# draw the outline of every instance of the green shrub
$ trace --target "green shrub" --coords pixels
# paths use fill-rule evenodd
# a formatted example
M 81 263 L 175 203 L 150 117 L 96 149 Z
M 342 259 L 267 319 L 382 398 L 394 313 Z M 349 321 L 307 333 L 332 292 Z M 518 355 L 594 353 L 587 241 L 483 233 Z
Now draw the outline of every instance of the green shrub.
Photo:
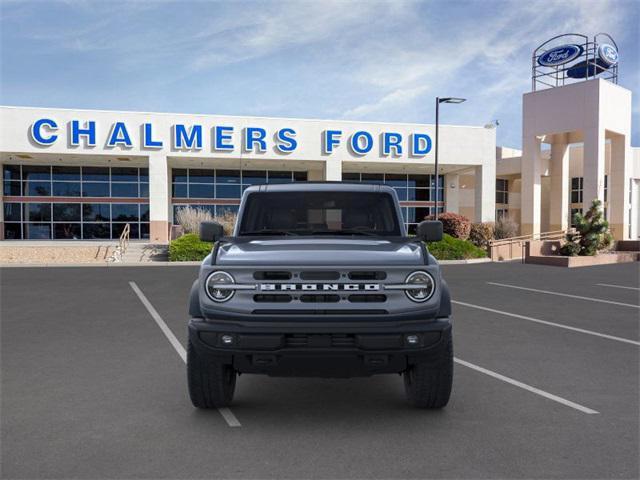
M 458 214 L 450 212 L 446 212 L 438 216 L 438 220 L 442 221 L 443 227 L 443 232 L 456 238 L 464 240 L 468 239 L 471 228 L 471 224 L 468 218 Z
M 494 239 L 494 234 L 495 226 L 494 222 L 483 222 L 481 223 L 473 223 L 470 230 L 469 239 L 472 243 L 478 247 L 486 249 L 489 245 L 489 242 Z
M 201 261 L 212 251 L 212 243 L 201 241 L 198 235 L 194 234 L 186 234 L 170 243 L 169 250 L 169 261 Z
M 438 260 L 459 260 L 479 258 L 483 258 L 487 256 L 486 251 L 477 247 L 468 241 L 455 238 L 447 234 L 444 234 L 443 239 L 438 242 L 432 242 L 427 244 L 429 252 Z
M 576 231 L 567 233 L 566 238 L 566 242 L 560 250 L 561 255 L 570 256 L 594 256 L 600 251 L 605 250 L 611 246 L 613 241 L 613 237 L 609 232 L 609 225 L 604 217 L 600 200 L 595 199 L 589 209 L 584 215 L 580 213 L 576 213 L 573 218 Z

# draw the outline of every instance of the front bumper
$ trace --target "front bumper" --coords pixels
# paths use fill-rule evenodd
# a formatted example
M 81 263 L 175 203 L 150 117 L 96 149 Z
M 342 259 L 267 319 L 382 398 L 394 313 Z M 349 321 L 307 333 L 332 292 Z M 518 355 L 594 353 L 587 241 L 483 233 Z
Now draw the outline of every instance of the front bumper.
M 448 318 L 400 323 L 357 324 L 326 322 L 288 322 L 247 326 L 230 322 L 191 318 L 189 325 L 189 339 L 199 356 L 230 364 L 241 373 L 256 373 L 279 376 L 345 377 L 366 376 L 381 373 L 400 373 L 412 364 L 427 361 L 438 361 L 451 335 L 451 323 Z M 407 340 L 408 335 L 418 337 L 417 344 L 410 344 Z M 232 337 L 232 344 L 223 344 L 222 336 Z

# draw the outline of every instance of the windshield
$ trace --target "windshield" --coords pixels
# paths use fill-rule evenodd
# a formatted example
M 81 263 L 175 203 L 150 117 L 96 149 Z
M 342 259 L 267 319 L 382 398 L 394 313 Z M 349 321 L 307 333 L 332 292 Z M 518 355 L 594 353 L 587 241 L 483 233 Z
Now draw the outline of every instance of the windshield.
M 397 236 L 402 235 L 393 197 L 389 193 L 371 192 L 259 192 L 250 194 L 246 200 L 239 230 L 239 236 L 264 235 L 332 235 Z

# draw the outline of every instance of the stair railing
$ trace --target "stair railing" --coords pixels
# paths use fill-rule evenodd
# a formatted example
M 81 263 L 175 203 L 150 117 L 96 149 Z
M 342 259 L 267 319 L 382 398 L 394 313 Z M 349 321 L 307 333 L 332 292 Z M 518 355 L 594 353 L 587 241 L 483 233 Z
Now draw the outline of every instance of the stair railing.
M 124 228 L 119 238 L 118 245 L 115 249 L 113 253 L 107 260 L 107 262 L 121 262 L 126 251 L 129 245 L 130 239 L 130 230 L 131 228 L 129 223 L 127 223 Z

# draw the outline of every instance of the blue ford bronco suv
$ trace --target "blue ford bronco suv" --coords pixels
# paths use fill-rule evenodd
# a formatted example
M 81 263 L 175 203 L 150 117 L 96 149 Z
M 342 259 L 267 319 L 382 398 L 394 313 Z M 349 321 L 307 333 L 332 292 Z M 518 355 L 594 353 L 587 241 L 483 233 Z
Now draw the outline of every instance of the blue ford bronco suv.
M 452 385 L 453 361 L 450 294 L 438 264 L 424 243 L 442 239 L 442 224 L 434 220 L 418 224 L 416 237 L 409 237 L 405 230 L 396 193 L 392 188 L 379 185 L 312 182 L 249 187 L 243 194 L 233 235 L 225 238 L 221 225 L 213 222 L 202 223 L 200 233 L 202 240 L 215 242 L 211 252 L 205 259 L 190 292 L 187 371 L 190 398 L 196 408 L 226 407 L 232 400 L 238 374 L 264 374 L 274 376 L 324 377 L 349 377 L 396 373 L 403 375 L 407 398 L 415 407 L 440 408 L 448 403 Z

